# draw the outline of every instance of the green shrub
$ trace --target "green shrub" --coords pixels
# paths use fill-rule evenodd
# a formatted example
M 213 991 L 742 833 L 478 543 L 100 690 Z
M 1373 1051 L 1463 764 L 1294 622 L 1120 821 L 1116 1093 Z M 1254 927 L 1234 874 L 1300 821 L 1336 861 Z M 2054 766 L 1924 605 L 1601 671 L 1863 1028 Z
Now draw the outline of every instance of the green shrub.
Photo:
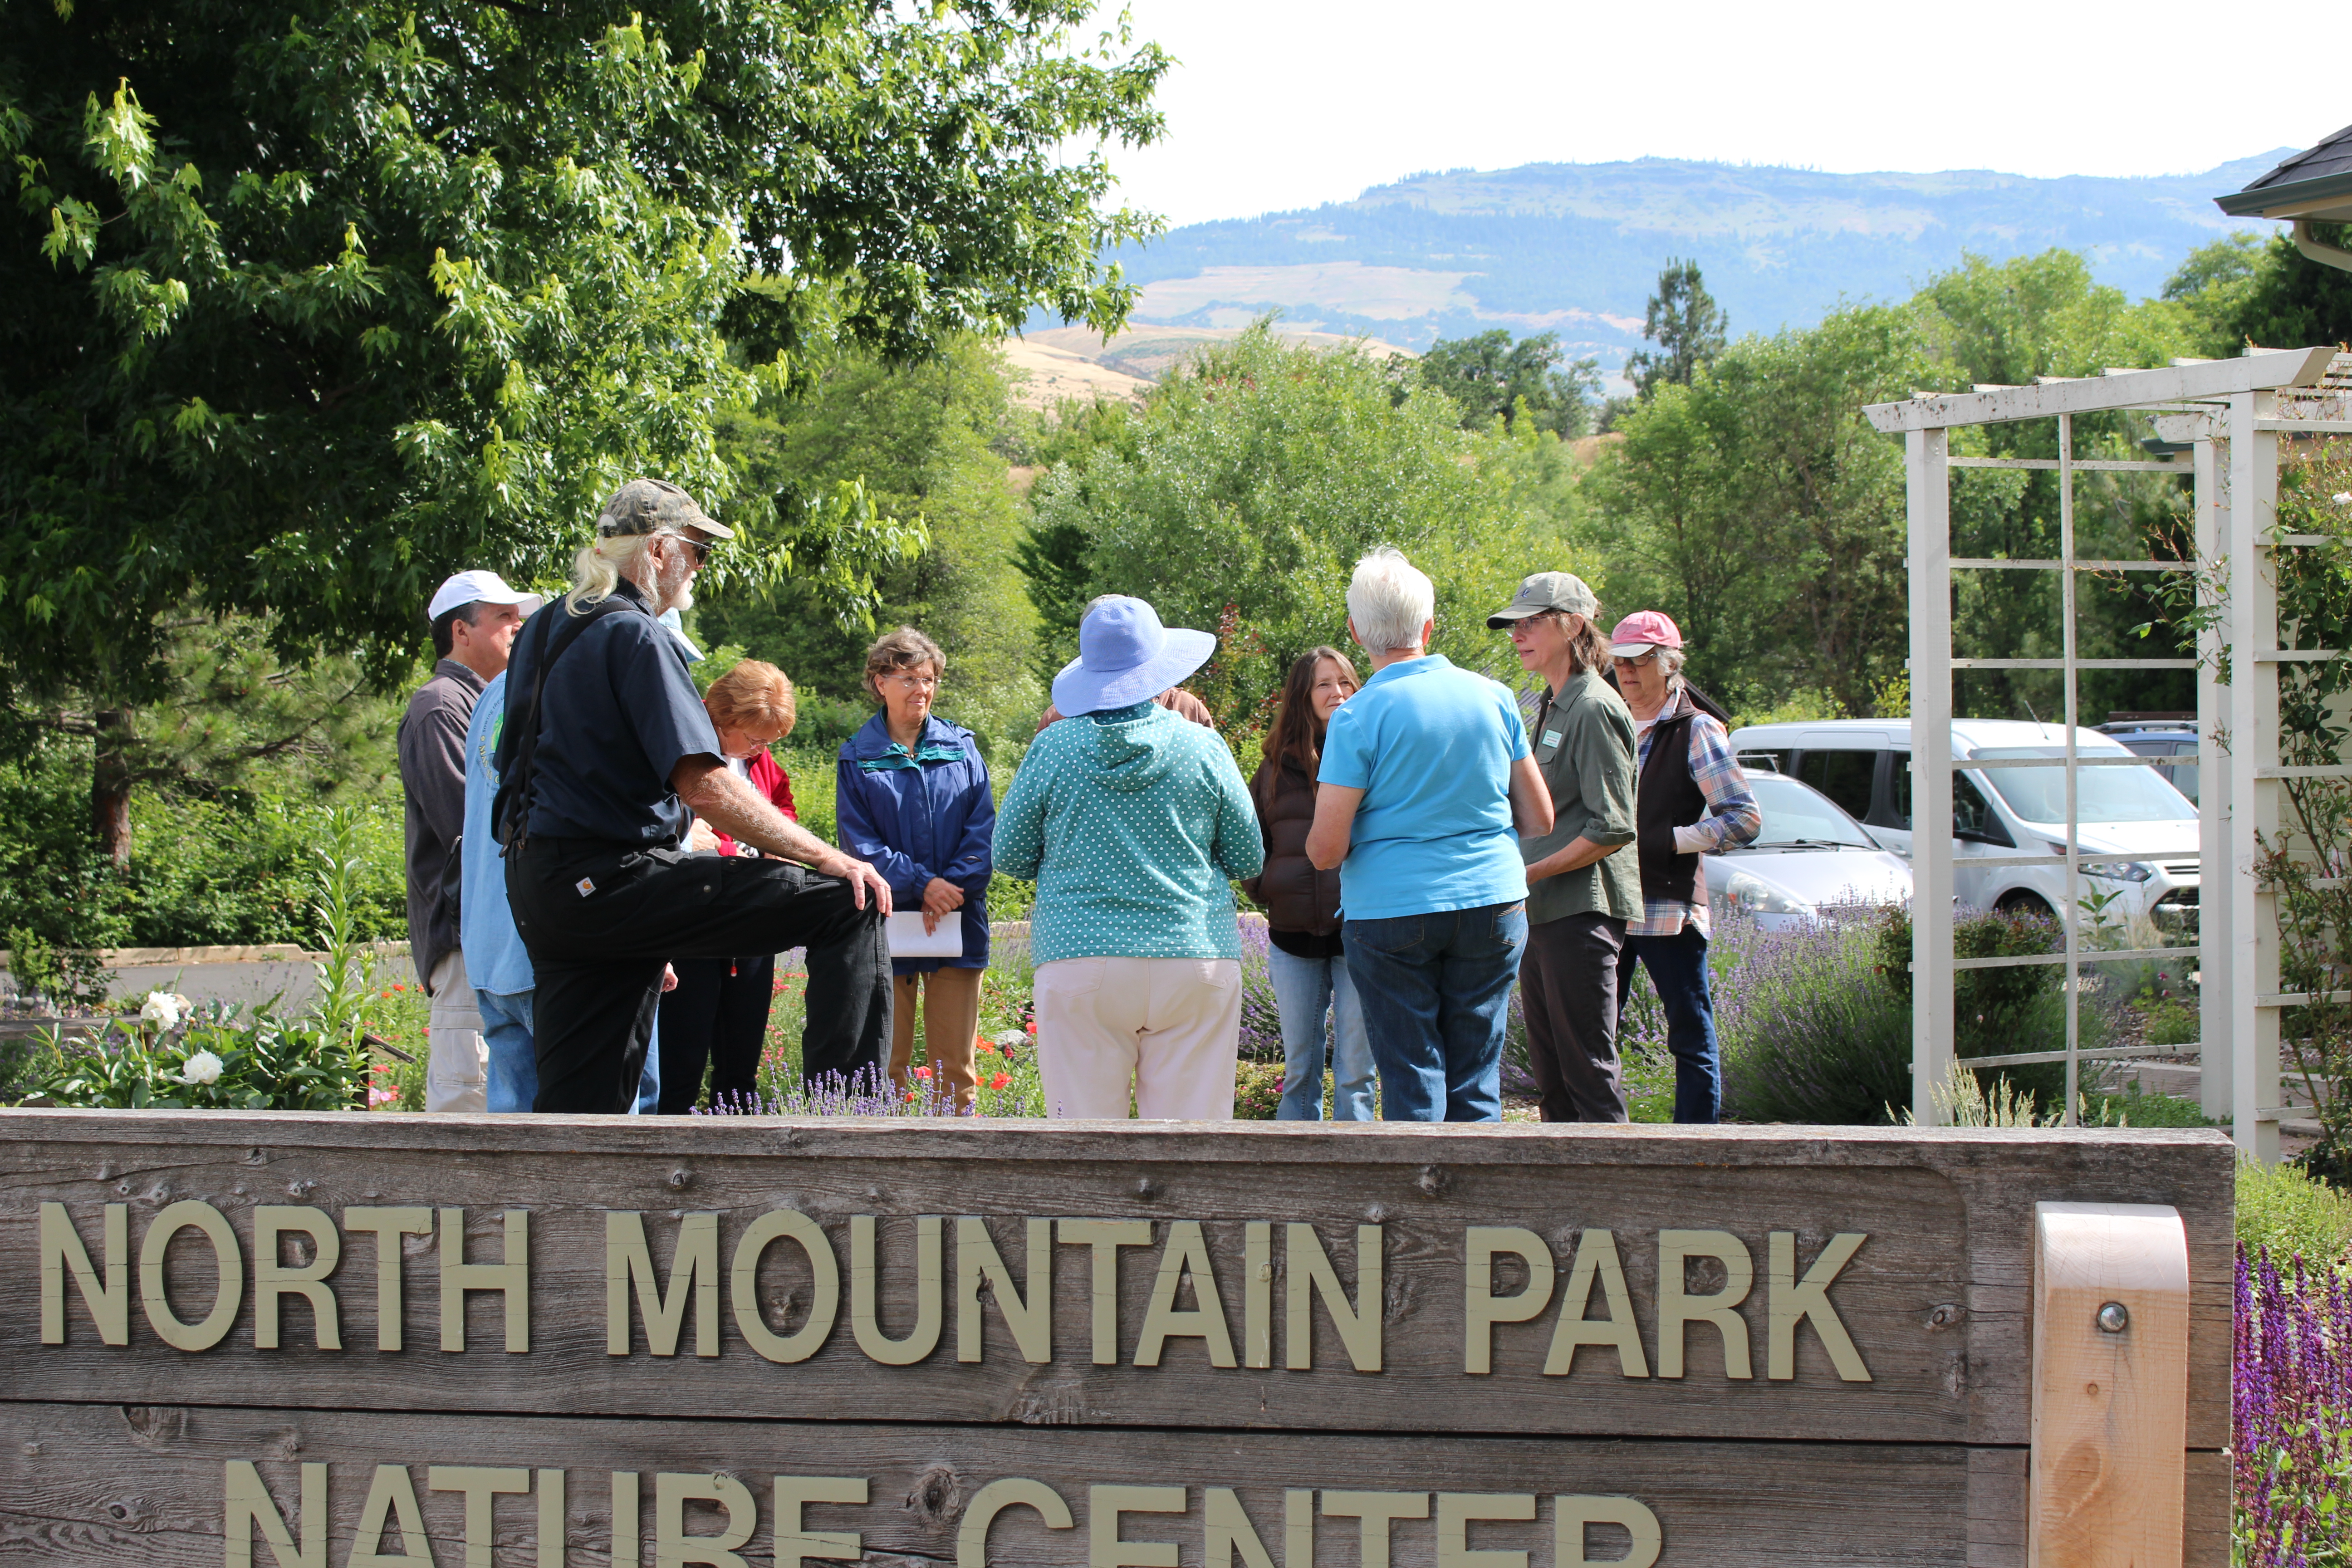
M 1234 1113 L 1235 1120 L 1276 1120 L 1283 1087 L 1284 1069 L 1282 1063 L 1243 1060 L 1236 1064 Z
M 1955 973 L 1955 1055 L 1961 1059 L 2065 1048 L 2065 1001 L 2063 965 L 2041 964 L 1961 970 Z M 2018 911 L 1993 910 L 1962 916 L 1954 925 L 1954 957 L 1967 959 L 2038 955 L 2060 951 L 2064 939 L 2053 919 Z M 1913 928 L 1906 910 L 1889 910 L 1878 928 L 1879 970 L 1908 1010 L 1911 996 Z M 2063 1105 L 2066 1068 L 2062 1062 L 2007 1067 L 1994 1070 L 2048 1113 Z M 2091 994 L 2079 997 L 2077 1039 L 2080 1048 L 2095 1048 L 2112 1037 L 2113 1021 Z
M 2197 1043 L 2200 1039 L 2201 1026 L 2198 1010 L 2177 1000 L 2162 999 L 2147 1010 L 2143 1033 L 2148 1044 L 2156 1046 L 2169 1046 Z
M 2352 1246 L 2352 1194 L 2316 1179 L 2291 1163 L 2268 1166 L 2241 1158 L 2236 1181 L 2236 1235 L 2250 1255 L 2266 1246 L 2275 1259 L 2296 1254 L 2309 1260 L 2343 1262 Z
M 19 1091 L 55 1105 L 90 1109 L 350 1110 L 359 1106 L 367 1084 L 367 1063 L 312 1019 L 288 1019 L 264 1005 L 247 1015 L 238 1005 L 202 1005 L 185 1024 L 171 1030 L 122 1025 L 93 1045 L 61 1043 L 52 1035 L 43 1047 L 47 1059 L 19 1084 Z
M 1753 1028 L 1740 1047 L 1724 1052 L 1724 1099 L 1726 1115 L 1748 1121 L 1876 1124 L 1885 1121 L 1887 1106 L 1909 1103 L 1912 1025 L 1909 1004 L 1853 956 L 1838 954 L 1779 994 L 1769 998 L 1752 1015 Z

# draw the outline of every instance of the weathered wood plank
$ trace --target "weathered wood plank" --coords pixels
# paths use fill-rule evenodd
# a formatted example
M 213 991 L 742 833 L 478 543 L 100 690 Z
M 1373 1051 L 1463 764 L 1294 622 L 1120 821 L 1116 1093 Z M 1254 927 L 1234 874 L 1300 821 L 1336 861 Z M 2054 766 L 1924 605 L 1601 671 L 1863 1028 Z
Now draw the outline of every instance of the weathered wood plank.
M 0 1112 L 0 1352 L 13 1373 L 0 1398 L 98 1398 L 141 1405 L 267 1400 L 274 1405 L 847 1418 L 886 1410 L 916 1420 L 2003 1443 L 2025 1441 L 2032 1206 L 2037 1200 L 2168 1202 L 2184 1215 L 2193 1268 L 2189 1445 L 2218 1448 L 2226 1430 L 2231 1151 L 2210 1133 L 2038 1134 L 1868 1130 L 1186 1127 L 359 1117 Z M 900 1340 L 917 1326 L 914 1215 L 982 1215 L 1017 1290 L 1026 1290 L 1024 1217 L 1072 1215 L 1148 1222 L 1150 1245 L 1121 1253 L 1116 1292 L 1117 1365 L 1094 1363 L 1090 1248 L 1055 1245 L 1051 1363 L 1028 1363 L 993 1300 L 983 1300 L 979 1363 L 958 1363 L 953 1219 L 942 1227 L 942 1321 L 937 1348 L 912 1366 L 878 1364 L 853 1331 L 851 1221 L 879 1215 L 878 1333 Z M 151 1221 L 173 1201 L 215 1204 L 249 1256 L 257 1205 L 314 1206 L 345 1226 L 332 1287 L 345 1349 L 320 1350 L 303 1298 L 281 1299 L 282 1349 L 256 1349 L 256 1289 L 247 1289 L 222 1342 L 196 1354 L 162 1344 L 142 1308 L 137 1254 Z M 1757 1279 L 1737 1310 L 1754 1377 L 1728 1378 L 1720 1332 L 1696 1322 L 1683 1378 L 1620 1376 L 1616 1351 L 1586 1345 L 1567 1377 L 1541 1372 L 1585 1229 L 1612 1231 L 1649 1371 L 1664 1371 L 1658 1329 L 1660 1232 L 1728 1230 L 1748 1255 Z M 351 1207 L 464 1207 L 469 1263 L 499 1256 L 502 1208 L 530 1210 L 530 1352 L 507 1355 L 499 1298 L 468 1292 L 465 1354 L 441 1352 L 436 1237 L 405 1237 L 404 1350 L 378 1351 L 376 1236 L 348 1228 Z M 821 1351 L 784 1365 L 752 1354 L 727 1300 L 733 1248 L 752 1218 L 783 1205 L 816 1219 L 840 1264 L 839 1317 Z M 638 1323 L 625 1357 L 606 1354 L 606 1210 L 641 1212 L 653 1263 L 667 1277 L 684 1213 L 717 1213 L 716 1358 L 696 1356 L 696 1314 L 683 1314 L 677 1356 L 653 1356 Z M 1269 1226 L 1267 1367 L 1211 1365 L 1213 1341 L 1171 1338 L 1155 1365 L 1133 1364 L 1174 1220 L 1197 1220 L 1238 1360 L 1250 1357 L 1248 1226 Z M 1383 1265 L 1381 1370 L 1353 1371 L 1325 1306 L 1314 1306 L 1314 1370 L 1288 1369 L 1285 1224 L 1311 1221 L 1344 1289 L 1356 1291 L 1355 1227 L 1380 1226 Z M 103 1346 L 74 1286 L 64 1287 L 68 1343 L 42 1345 L 37 1214 L 42 1202 L 62 1204 L 96 1259 L 105 1204 L 125 1205 L 129 1345 Z M 1471 1226 L 1522 1227 L 1548 1240 L 1555 1262 L 1551 1304 L 1530 1320 L 1496 1324 L 1491 1374 L 1465 1373 L 1465 1242 Z M 1873 1381 L 1845 1381 L 1811 1323 L 1795 1331 L 1790 1380 L 1769 1375 L 1771 1233 L 1792 1233 L 1800 1273 L 1840 1234 L 1868 1235 L 1828 1293 Z M 814 1281 L 793 1244 L 768 1248 L 757 1294 L 772 1329 L 804 1321 Z M 163 1258 L 173 1310 L 194 1324 L 212 1303 L 212 1250 L 189 1229 Z M 1498 1297 L 1524 1288 L 1527 1266 L 1507 1250 L 1492 1276 Z M 1703 1258 L 1688 1267 L 1692 1294 L 1720 1283 L 1724 1265 Z
M 1962 1565 L 1969 1561 L 1970 1450 L 1902 1445 L 1659 1443 L 1197 1432 L 1072 1433 L 864 1424 L 571 1420 L 512 1416 L 406 1415 L 17 1404 L 0 1406 L 0 1552 L 152 1568 L 219 1568 L 223 1561 L 229 1464 L 248 1461 L 299 1548 L 302 1464 L 325 1466 L 326 1563 L 347 1560 L 378 1465 L 402 1466 L 438 1563 L 467 1563 L 465 1494 L 431 1489 L 432 1467 L 510 1468 L 531 1493 L 488 1497 L 496 1563 L 554 1563 L 539 1552 L 539 1471 L 562 1469 L 569 1565 L 611 1563 L 615 1470 L 636 1477 L 639 1563 L 656 1563 L 659 1475 L 728 1478 L 756 1514 L 740 1551 L 749 1563 L 769 1562 L 776 1537 L 775 1476 L 864 1479 L 868 1504 L 809 1504 L 801 1530 L 858 1532 L 865 1562 L 949 1563 L 981 1489 L 1008 1477 L 1044 1481 L 1068 1507 L 1071 1528 L 1048 1530 L 1030 1509 L 1005 1510 L 988 1533 L 989 1562 L 1059 1568 L 1115 1560 L 1089 1545 L 1109 1487 L 1173 1489 L 1153 1503 L 1174 1511 L 1127 1511 L 1120 1522 L 1127 1563 L 1152 1563 L 1148 1542 L 1171 1542 L 1182 1568 L 1202 1568 L 1212 1488 L 1230 1488 L 1270 1559 L 1286 1568 L 1365 1568 L 1363 1528 L 1341 1493 L 1404 1494 L 1388 1539 L 1391 1568 L 1434 1568 L 1441 1494 L 1474 1494 L 1470 1511 L 1509 1514 L 1514 1495 L 1532 1502 L 1532 1520 L 1483 1519 L 1466 1527 L 1470 1550 L 1528 1553 L 1524 1563 L 1553 1563 L 1559 1497 L 1633 1498 L 1658 1519 L 1666 1562 L 1679 1568 L 1780 1564 Z M 1311 1557 L 1291 1558 L 1285 1544 L 1286 1493 L 1313 1490 Z M 719 1535 L 730 1522 L 720 1507 L 695 1501 L 677 1515 L 687 1535 Z M 1630 1532 L 1598 1525 L 1588 1536 L 1594 1563 L 1623 1558 Z M 272 1563 L 265 1524 L 252 1531 L 256 1564 Z

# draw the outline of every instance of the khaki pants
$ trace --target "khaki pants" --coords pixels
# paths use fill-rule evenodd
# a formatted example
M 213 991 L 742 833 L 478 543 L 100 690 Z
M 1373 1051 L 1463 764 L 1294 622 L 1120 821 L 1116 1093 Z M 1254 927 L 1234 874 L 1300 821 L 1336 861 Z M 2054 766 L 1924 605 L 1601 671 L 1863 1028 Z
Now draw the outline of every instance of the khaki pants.
M 888 1069 L 892 1083 L 902 1090 L 910 1083 L 912 1050 L 919 994 L 928 1059 L 933 1072 L 931 1088 L 936 1091 L 952 1091 L 958 1110 L 972 1105 L 976 1089 L 974 1049 L 982 970 L 944 966 L 931 973 L 897 975 L 894 980 L 891 1047 Z
M 453 950 L 437 960 L 432 977 L 425 1107 L 428 1112 L 487 1112 L 487 1049 L 474 990 L 470 984 L 460 951 Z
M 1086 957 L 1055 961 L 1037 967 L 1034 976 L 1037 1046 L 1049 1117 L 1126 1119 L 1131 1085 L 1136 1116 L 1145 1120 L 1232 1120 L 1242 990 L 1240 966 L 1236 961 L 1189 958 Z

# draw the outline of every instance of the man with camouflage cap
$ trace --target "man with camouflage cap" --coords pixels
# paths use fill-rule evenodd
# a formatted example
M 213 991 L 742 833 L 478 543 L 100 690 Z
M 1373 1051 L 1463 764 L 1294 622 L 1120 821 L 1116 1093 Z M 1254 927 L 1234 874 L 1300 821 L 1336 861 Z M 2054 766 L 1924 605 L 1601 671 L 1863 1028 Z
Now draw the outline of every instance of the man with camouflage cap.
M 882 921 L 890 910 L 889 889 L 874 868 L 814 838 L 730 772 L 677 642 L 656 617 L 691 605 L 691 581 L 715 542 L 734 536 L 675 484 L 642 478 L 621 486 L 599 513 L 596 539 L 577 555 L 572 590 L 530 622 L 516 640 L 508 679 L 508 719 L 495 759 L 501 784 L 496 815 L 513 913 L 536 973 L 534 1026 L 540 1085 L 534 1110 L 623 1112 L 635 1093 L 667 961 L 807 948 L 809 981 L 803 1076 L 877 1072 L 890 1029 L 890 968 Z M 682 847 L 690 812 L 762 853 L 756 858 L 690 853 Z

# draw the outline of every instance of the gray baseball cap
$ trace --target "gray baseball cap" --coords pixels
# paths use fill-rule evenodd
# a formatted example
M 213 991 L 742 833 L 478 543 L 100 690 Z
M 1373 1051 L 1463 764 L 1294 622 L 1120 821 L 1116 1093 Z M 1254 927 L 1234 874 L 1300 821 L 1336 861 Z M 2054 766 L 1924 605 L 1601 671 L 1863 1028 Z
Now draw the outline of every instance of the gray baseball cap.
M 1597 597 L 1588 584 L 1576 575 L 1563 572 L 1543 572 L 1524 578 L 1510 604 L 1486 617 L 1489 629 L 1501 629 L 1527 617 L 1551 610 L 1593 616 L 1599 608 Z
M 604 502 L 597 520 L 597 532 L 605 537 L 647 534 L 694 528 L 715 539 L 733 539 L 733 529 L 709 517 L 682 488 L 661 479 L 640 478 L 627 481 Z

